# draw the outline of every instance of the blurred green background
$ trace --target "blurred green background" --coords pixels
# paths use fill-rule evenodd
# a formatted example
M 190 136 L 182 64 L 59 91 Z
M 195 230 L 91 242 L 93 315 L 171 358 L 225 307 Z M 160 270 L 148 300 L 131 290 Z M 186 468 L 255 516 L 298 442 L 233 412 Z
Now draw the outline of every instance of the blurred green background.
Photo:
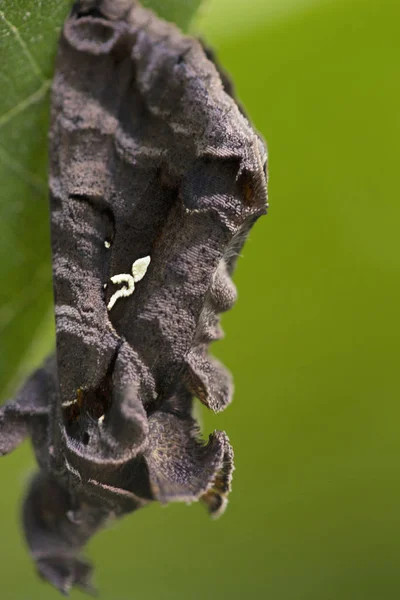
M 235 81 L 239 98 L 268 142 L 270 162 L 270 213 L 256 225 L 239 261 L 235 279 L 239 289 L 239 302 L 222 320 L 227 338 L 212 349 L 235 374 L 236 390 L 234 404 L 219 417 L 204 413 L 204 430 L 226 429 L 236 452 L 236 468 L 229 508 L 220 520 L 212 523 L 201 506 L 172 505 L 166 508 L 154 505 L 133 515 L 96 537 L 87 550 L 97 565 L 96 580 L 104 600 L 179 600 L 265 598 L 276 600 L 393 600 L 400 597 L 400 430 L 398 349 L 400 328 L 399 159 L 400 129 L 400 5 L 397 0 L 206 0 L 193 27 L 216 48 L 220 59 Z M 45 181 L 41 178 L 46 154 L 41 138 L 30 138 L 28 124 L 21 138 L 10 117 L 0 117 L 0 341 L 0 378 L 4 399 L 53 343 Z M 37 579 L 19 532 L 18 515 L 22 492 L 34 465 L 28 443 L 1 462 L 0 561 L 1 595 L 6 599 L 49 600 L 58 594 Z M 14 110 L 19 87 L 30 85 L 24 68 L 33 73 L 26 60 L 18 60 L 18 80 L 7 82 L 7 71 L 0 71 L 4 114 Z M 36 3 L 45 16 L 39 36 L 60 26 L 66 2 L 58 2 L 49 22 L 43 8 L 50 0 Z M 31 108 L 45 135 L 46 104 Z M 0 42 L 5 49 L 15 33 L 3 20 Z M 2 1 L 0 11 L 13 4 L 16 11 L 30 2 Z M 30 17 L 21 18 L 17 27 L 22 39 Z M 78 591 L 71 598 L 84 598 Z

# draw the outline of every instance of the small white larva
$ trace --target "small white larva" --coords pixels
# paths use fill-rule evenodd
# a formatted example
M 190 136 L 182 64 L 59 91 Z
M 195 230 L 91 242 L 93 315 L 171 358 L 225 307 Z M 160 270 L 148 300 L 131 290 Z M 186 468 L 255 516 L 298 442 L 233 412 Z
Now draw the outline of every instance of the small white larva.
M 111 277 L 111 282 L 114 284 L 126 284 L 116 292 L 112 296 L 107 306 L 108 311 L 111 310 L 118 299 L 123 297 L 127 297 L 134 293 L 135 283 L 144 278 L 151 260 L 151 256 L 146 256 L 135 261 L 132 266 L 131 270 L 132 274 L 121 274 Z

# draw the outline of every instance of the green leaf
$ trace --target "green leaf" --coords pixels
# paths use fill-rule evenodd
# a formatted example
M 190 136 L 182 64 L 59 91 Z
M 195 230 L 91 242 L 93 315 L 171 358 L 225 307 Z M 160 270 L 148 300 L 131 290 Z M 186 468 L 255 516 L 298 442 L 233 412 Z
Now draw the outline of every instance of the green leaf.
M 0 179 L 1 183 L 0 206 L 0 325 L 1 352 L 0 357 L 0 395 L 3 399 L 13 393 L 20 381 L 54 346 L 54 319 L 53 315 L 47 180 L 47 135 L 49 123 L 49 96 L 55 52 L 62 24 L 72 3 L 64 0 L 0 0 Z M 179 26 L 187 27 L 201 0 L 147 0 L 146 5 L 156 9 L 164 17 L 175 21 Z
M 143 0 L 142 5 L 152 9 L 161 17 L 169 21 L 174 22 L 184 30 L 188 29 L 189 25 L 196 13 L 202 2 L 202 0 Z
M 11 0 L 0 2 L 0 82 L 2 89 L 0 96 L 0 174 L 1 186 L 0 209 L 0 281 L 0 332 L 1 346 L 0 371 L 0 389 L 3 397 L 9 394 L 17 383 L 18 376 L 32 365 L 26 364 L 44 329 L 48 332 L 53 320 L 50 309 L 52 303 L 47 180 L 47 143 L 49 96 L 54 56 L 61 25 L 68 10 L 68 4 L 64 0 L 22 1 L 17 3 Z M 47 346 L 51 347 L 54 337 L 47 334 Z

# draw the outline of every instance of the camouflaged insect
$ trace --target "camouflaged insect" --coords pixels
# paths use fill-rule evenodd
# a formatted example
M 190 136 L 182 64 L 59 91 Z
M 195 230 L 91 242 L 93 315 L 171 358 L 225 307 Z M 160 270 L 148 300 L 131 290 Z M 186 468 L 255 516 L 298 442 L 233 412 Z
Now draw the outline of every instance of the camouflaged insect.
M 0 452 L 6 455 L 30 435 L 40 470 L 32 482 L 23 507 L 23 524 L 30 551 L 41 575 L 66 594 L 74 584 L 91 591 L 91 567 L 79 554 L 90 537 L 112 517 L 117 518 L 155 500 L 162 502 L 201 500 L 215 517 L 224 510 L 230 489 L 233 453 L 226 433 L 216 430 L 204 444 L 191 411 L 194 396 L 217 413 L 232 400 L 231 375 L 208 353 L 209 343 L 222 337 L 218 314 L 231 308 L 237 295 L 230 276 L 240 249 L 252 225 L 266 210 L 266 152 L 263 144 L 233 100 L 231 86 L 202 45 L 131 1 L 77 1 L 61 35 L 52 94 L 50 141 L 50 183 L 53 266 L 57 334 L 56 357 L 51 358 L 27 382 L 14 399 L 2 407 L 0 415 Z

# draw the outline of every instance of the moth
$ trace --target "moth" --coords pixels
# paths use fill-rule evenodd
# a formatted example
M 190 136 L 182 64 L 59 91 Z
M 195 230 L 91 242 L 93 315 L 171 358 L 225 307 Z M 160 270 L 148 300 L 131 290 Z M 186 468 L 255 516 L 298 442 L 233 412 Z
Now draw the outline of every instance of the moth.
M 231 483 L 234 455 L 225 431 L 215 431 L 203 442 L 192 412 L 195 397 L 214 412 L 222 411 L 232 399 L 232 376 L 208 353 L 210 343 L 221 338 L 220 314 L 232 307 L 237 295 L 231 276 L 239 251 L 253 223 L 266 212 L 266 149 L 233 98 L 232 86 L 203 45 L 130 0 L 83 0 L 76 2 L 61 34 L 52 90 L 49 177 L 56 332 L 56 351 L 0 411 L 0 452 L 7 455 L 30 435 L 39 468 L 31 483 L 23 504 L 23 527 L 30 552 L 40 574 L 66 595 L 73 585 L 91 591 L 91 566 L 81 554 L 87 540 L 107 523 L 152 502 L 203 502 L 213 517 L 224 512 Z

